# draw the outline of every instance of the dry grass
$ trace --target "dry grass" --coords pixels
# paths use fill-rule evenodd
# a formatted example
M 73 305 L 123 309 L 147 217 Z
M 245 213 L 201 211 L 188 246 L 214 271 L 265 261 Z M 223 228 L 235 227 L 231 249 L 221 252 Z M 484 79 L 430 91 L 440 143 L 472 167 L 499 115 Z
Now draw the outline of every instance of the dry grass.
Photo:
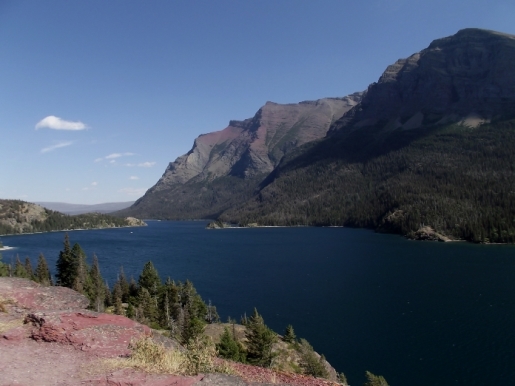
M 9 330 L 23 325 L 23 319 L 15 319 L 17 320 L 4 321 L 0 321 L 0 333 L 3 333 Z
M 132 368 L 150 373 L 182 375 L 195 375 L 199 373 L 219 373 L 234 374 L 234 370 L 227 362 L 215 360 L 216 356 L 216 351 L 214 345 L 211 340 L 204 336 L 194 341 L 189 345 L 187 352 L 181 352 L 177 350 L 167 349 L 162 345 L 154 341 L 150 338 L 143 338 L 132 343 L 131 344 L 132 353 L 130 357 L 125 359 L 120 358 L 103 360 L 102 369 L 115 370 L 125 368 Z

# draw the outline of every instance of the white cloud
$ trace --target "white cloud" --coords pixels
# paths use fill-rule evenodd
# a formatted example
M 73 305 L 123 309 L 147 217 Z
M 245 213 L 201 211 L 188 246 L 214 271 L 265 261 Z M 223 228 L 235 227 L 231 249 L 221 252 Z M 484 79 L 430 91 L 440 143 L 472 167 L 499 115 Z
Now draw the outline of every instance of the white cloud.
M 126 152 L 124 153 L 113 153 L 105 157 L 105 159 L 112 159 L 119 158 L 123 156 L 131 156 L 135 155 L 134 153 Z
M 145 188 L 123 188 L 118 191 L 121 193 L 123 193 L 129 196 L 136 196 L 140 197 L 140 196 L 144 195 L 147 189 Z
M 118 158 L 128 156 L 132 156 L 136 155 L 135 153 L 127 152 L 123 153 L 113 153 L 108 155 L 104 157 L 97 158 L 93 161 L 96 162 L 100 162 L 104 160 L 109 160 L 111 164 L 116 162 L 114 161 Z
M 98 182 L 94 181 L 96 182 L 92 182 L 91 185 L 93 186 L 97 186 L 98 184 Z
M 55 116 L 50 115 L 46 117 L 37 123 L 35 127 L 36 130 L 43 128 L 47 128 L 55 130 L 70 130 L 75 131 L 87 129 L 87 125 L 79 121 L 75 122 L 71 121 L 67 121 Z
M 143 162 L 145 163 L 140 163 L 136 166 L 141 167 L 151 167 L 155 165 L 157 163 L 155 162 Z
M 132 167 L 143 167 L 148 168 L 153 166 L 157 163 L 155 162 L 147 162 L 149 161 L 137 164 L 130 164 L 132 163 L 125 164 L 125 166 Z
M 130 176 L 130 178 L 128 179 L 133 180 L 139 180 L 139 177 L 137 176 Z
M 112 159 L 114 160 L 110 160 L 109 163 L 113 164 L 116 163 L 116 160 Z
M 69 146 L 73 144 L 73 141 L 61 141 L 56 144 L 49 146 L 45 148 L 41 149 L 41 153 L 46 153 L 54 150 L 60 148 Z

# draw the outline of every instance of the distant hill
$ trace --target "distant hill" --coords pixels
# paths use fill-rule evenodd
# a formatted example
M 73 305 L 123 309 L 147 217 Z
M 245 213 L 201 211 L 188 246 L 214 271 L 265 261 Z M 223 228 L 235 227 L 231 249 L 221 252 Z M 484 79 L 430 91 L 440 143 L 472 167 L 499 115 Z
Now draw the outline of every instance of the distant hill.
M 19 200 L 8 200 L 0 199 L 0 235 L 5 234 L 16 234 L 53 231 L 83 229 L 94 229 L 133 226 L 142 226 L 146 225 L 143 221 L 133 218 L 121 218 L 99 213 L 82 214 L 71 216 L 45 208 L 39 205 Z
M 351 96 L 352 104 L 340 117 L 333 115 L 326 131 L 303 141 L 296 140 L 302 130 L 311 131 L 313 110 L 303 115 L 302 125 L 288 121 L 289 113 L 283 108 L 277 120 L 265 119 L 266 106 L 234 137 L 227 136 L 197 150 L 204 136 L 198 138 L 193 149 L 170 165 L 159 182 L 132 206 L 119 213 L 125 215 L 133 214 L 145 218 L 214 218 L 243 225 L 333 225 L 363 227 L 425 239 L 462 239 L 478 242 L 515 242 L 515 67 L 515 36 L 492 31 L 470 28 L 434 41 L 425 49 L 393 64 L 365 92 Z M 289 122 L 290 134 L 282 143 L 295 145 L 275 157 L 273 142 L 283 120 Z M 215 159 L 224 166 L 233 158 L 230 154 L 241 154 L 225 173 L 218 173 L 206 166 Z M 206 159 L 194 170 L 186 160 Z M 248 142 L 234 140 L 244 134 Z M 230 125 L 226 130 L 232 133 L 237 125 Z M 205 138 L 211 138 L 218 133 L 210 133 Z
M 58 211 L 65 214 L 73 215 L 87 213 L 109 213 L 130 207 L 135 201 L 129 201 L 127 202 L 119 202 L 96 204 L 91 205 L 79 204 L 73 204 L 57 202 L 35 202 L 35 204 L 39 205 L 51 210 Z

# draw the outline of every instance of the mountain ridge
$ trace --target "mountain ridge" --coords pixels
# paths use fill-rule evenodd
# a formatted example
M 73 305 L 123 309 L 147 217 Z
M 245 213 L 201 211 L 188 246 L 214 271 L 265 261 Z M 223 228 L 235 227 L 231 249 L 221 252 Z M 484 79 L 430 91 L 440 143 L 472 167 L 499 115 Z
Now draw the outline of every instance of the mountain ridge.
M 471 28 L 459 31 L 455 35 L 435 40 L 426 48 L 387 67 L 380 78 L 359 95 L 359 100 L 330 125 L 325 135 L 298 143 L 276 159 L 272 167 L 260 168 L 261 173 L 247 173 L 258 161 L 259 152 L 240 158 L 243 172 L 214 178 L 207 183 L 201 179 L 188 181 L 178 189 L 164 190 L 153 196 L 149 193 L 123 213 L 151 213 L 164 218 L 214 218 L 243 225 L 251 223 L 262 225 L 339 225 L 364 227 L 416 237 L 423 228 L 445 237 L 481 242 L 515 242 L 515 229 L 509 217 L 515 215 L 515 175 L 513 170 L 515 147 L 514 129 L 515 99 L 515 36 L 492 31 Z M 264 119 L 257 114 L 254 118 L 259 121 Z

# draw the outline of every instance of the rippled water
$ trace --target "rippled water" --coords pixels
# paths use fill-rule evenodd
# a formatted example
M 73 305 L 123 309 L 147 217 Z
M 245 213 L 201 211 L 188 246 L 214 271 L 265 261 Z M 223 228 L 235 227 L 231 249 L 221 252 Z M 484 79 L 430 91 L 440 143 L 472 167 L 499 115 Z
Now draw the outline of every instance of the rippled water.
M 304 337 L 340 371 L 344 372 L 353 386 L 363 384 L 365 370 L 384 375 L 390 385 L 507 385 L 515 382 L 515 246 L 484 246 L 461 243 L 429 243 L 409 241 L 397 236 L 376 234 L 365 230 L 338 228 L 270 228 L 205 230 L 205 222 L 151 222 L 148 227 L 69 232 L 71 243 L 79 242 L 90 258 L 94 252 L 98 256 L 103 274 L 112 283 L 120 266 L 124 267 L 126 275 L 137 277 L 145 261 L 152 260 L 163 278 L 169 276 L 176 280 L 191 279 L 206 302 L 210 298 L 224 320 L 229 316 L 238 319 L 245 312 L 249 315 L 256 306 L 268 325 L 280 333 L 291 323 L 298 337 Z M 3 252 L 4 261 L 10 261 L 18 253 L 22 259 L 29 255 L 34 265 L 41 251 L 53 268 L 63 241 L 63 232 L 43 234 L 1 237 L 3 243 L 17 248 Z

